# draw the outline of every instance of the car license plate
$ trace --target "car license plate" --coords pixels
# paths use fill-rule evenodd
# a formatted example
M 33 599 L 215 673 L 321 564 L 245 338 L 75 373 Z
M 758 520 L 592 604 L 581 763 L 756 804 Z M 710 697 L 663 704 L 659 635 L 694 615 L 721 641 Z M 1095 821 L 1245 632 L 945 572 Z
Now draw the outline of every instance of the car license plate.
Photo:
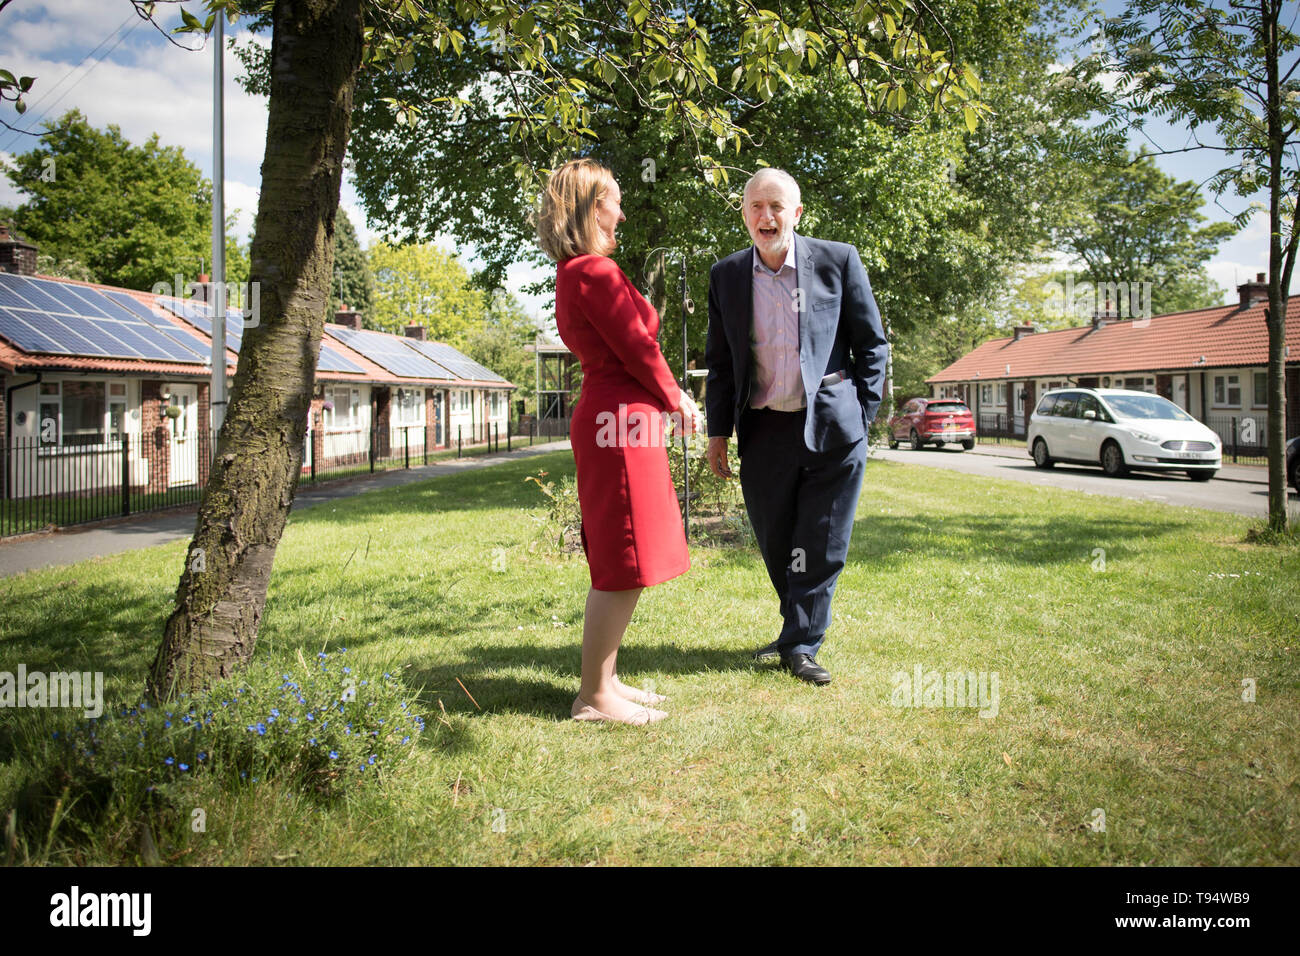
M 1176 453 L 1176 458 L 1187 460 L 1203 460 L 1208 459 L 1213 460 L 1213 454 L 1195 452 L 1180 452 Z

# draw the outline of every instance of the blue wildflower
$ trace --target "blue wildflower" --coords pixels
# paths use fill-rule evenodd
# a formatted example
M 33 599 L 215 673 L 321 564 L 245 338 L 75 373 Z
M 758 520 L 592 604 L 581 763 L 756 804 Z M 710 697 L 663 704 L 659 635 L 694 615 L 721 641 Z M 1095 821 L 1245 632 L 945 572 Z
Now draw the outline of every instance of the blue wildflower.
M 332 749 L 329 753 L 329 759 L 338 759 L 338 752 Z
M 167 757 L 164 761 L 164 765 L 170 766 L 174 764 L 175 762 L 173 757 Z

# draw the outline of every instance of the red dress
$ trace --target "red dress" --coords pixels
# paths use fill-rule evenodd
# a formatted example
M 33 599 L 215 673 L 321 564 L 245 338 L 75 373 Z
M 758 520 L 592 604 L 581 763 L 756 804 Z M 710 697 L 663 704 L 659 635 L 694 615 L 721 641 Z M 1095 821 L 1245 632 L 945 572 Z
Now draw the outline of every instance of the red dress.
M 610 257 L 584 254 L 557 264 L 556 319 L 561 341 L 578 357 L 584 374 L 581 395 L 572 415 L 571 434 L 582 517 L 582 537 L 594 590 L 613 591 L 648 586 L 676 577 L 689 569 L 689 559 L 676 492 L 668 470 L 663 413 L 676 410 L 681 392 L 661 353 L 656 338 L 660 323 L 657 313 Z

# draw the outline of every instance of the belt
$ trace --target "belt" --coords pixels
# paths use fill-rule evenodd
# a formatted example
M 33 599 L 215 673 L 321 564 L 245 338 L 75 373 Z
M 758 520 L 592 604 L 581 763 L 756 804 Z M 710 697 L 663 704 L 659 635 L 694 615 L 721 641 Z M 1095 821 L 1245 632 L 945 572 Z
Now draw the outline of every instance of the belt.
M 836 372 L 830 373 L 824 376 L 820 383 L 821 387 L 837 384 L 845 380 L 848 377 L 845 370 L 841 370 Z

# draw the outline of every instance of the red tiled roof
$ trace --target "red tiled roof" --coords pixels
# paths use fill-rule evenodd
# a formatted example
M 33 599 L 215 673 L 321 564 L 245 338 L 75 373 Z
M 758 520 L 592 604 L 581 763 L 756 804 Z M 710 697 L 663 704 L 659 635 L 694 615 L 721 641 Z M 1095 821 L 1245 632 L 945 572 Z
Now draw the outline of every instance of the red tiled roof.
M 925 381 L 935 384 L 1035 377 L 1263 365 L 1267 363 L 1268 335 L 1264 317 L 1265 302 L 1244 309 L 1238 304 L 1152 317 L 1148 320 L 1111 321 L 1097 330 L 1090 326 L 1027 334 L 1019 340 L 1000 338 L 986 342 Z M 1285 341 L 1291 351 L 1287 364 L 1300 362 L 1300 295 L 1288 299 Z

